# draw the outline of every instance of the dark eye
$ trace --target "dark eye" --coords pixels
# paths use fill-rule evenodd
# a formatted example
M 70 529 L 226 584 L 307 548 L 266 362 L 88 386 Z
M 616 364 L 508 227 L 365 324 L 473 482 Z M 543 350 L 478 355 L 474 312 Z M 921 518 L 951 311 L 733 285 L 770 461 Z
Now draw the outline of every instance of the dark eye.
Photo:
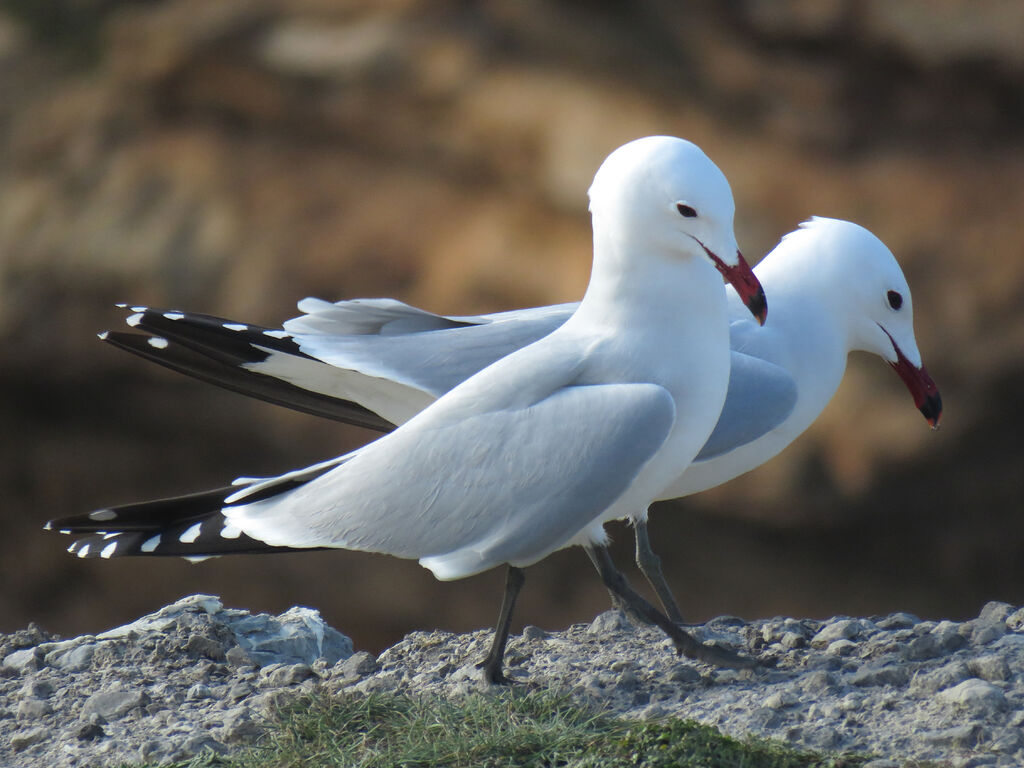
M 893 310 L 898 310 L 901 308 L 903 301 L 901 294 L 895 291 L 891 290 L 887 292 L 888 303 Z
M 697 211 L 692 207 L 683 203 L 677 203 L 676 207 L 679 213 L 684 217 L 688 218 L 692 218 L 697 217 Z

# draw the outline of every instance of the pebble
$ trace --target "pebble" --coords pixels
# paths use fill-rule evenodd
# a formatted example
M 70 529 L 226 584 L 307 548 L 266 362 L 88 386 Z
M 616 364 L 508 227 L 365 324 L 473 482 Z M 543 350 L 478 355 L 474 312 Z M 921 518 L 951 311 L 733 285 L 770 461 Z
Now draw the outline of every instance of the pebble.
M 550 636 L 550 634 L 544 630 L 533 625 L 526 625 L 523 630 L 522 637 L 527 640 L 533 640 L 544 639 Z
M 218 737 L 225 744 L 235 744 L 254 740 L 264 732 L 265 726 L 253 718 L 253 713 L 247 706 L 241 706 L 227 712 L 224 717 L 222 726 L 218 731 Z
M 30 678 L 22 687 L 19 692 L 20 696 L 35 699 L 44 699 L 48 698 L 53 694 L 54 686 L 52 682 Z
M 806 675 L 802 682 L 802 687 L 806 692 L 818 694 L 833 692 L 839 684 L 838 680 L 834 674 L 825 670 L 818 670 Z
M 825 652 L 832 655 L 842 656 L 849 655 L 857 648 L 857 644 L 846 638 L 841 638 L 829 644 Z
M 10 747 L 15 752 L 19 752 L 33 745 L 44 742 L 52 737 L 52 733 L 51 729 L 43 727 L 38 727 L 30 730 L 20 731 L 12 735 L 10 739 Z
M 856 637 L 860 631 L 860 625 L 858 621 L 853 619 L 838 619 L 826 624 L 811 640 L 811 646 L 815 648 L 823 648 L 838 640 L 845 639 L 850 639 Z
M 934 633 L 928 633 L 915 638 L 908 644 L 904 646 L 903 655 L 907 660 L 915 661 L 936 658 L 943 654 L 943 643 Z
M 995 620 L 981 621 L 973 627 L 971 632 L 970 641 L 972 645 L 986 645 L 1000 638 L 1008 632 L 1008 628 L 1005 622 L 1001 620 Z
M 764 701 L 764 706 L 773 710 L 777 710 L 792 706 L 797 703 L 798 697 L 792 691 L 784 690 L 775 693 L 767 697 Z
M 201 683 L 195 683 L 188 691 L 186 698 L 193 701 L 196 700 L 210 698 L 214 695 L 210 687 Z
M 623 612 L 616 610 L 610 610 L 598 615 L 590 624 L 587 631 L 593 634 L 604 635 L 633 630 L 632 624 Z
M 89 722 L 81 725 L 74 733 L 75 737 L 79 740 L 89 741 L 102 738 L 106 735 L 101 724 Z
M 971 678 L 951 688 L 941 691 L 938 696 L 940 700 L 948 704 L 983 712 L 988 712 L 1005 708 L 1007 704 L 1006 698 L 1001 689 L 992 684 L 977 678 Z
M 889 615 L 877 621 L 876 626 L 881 629 L 886 630 L 892 630 L 909 629 L 920 623 L 920 619 L 916 616 L 903 612 L 897 612 Z
M 982 621 L 1005 621 L 1015 610 L 1014 606 L 1008 603 L 997 601 L 991 601 L 985 604 L 981 610 L 978 618 Z
M 901 686 L 909 679 L 910 672 L 905 666 L 897 665 L 887 665 L 877 666 L 868 664 L 849 675 L 849 683 L 858 686 Z
M 331 676 L 340 680 L 342 684 L 350 684 L 376 671 L 379 667 L 377 660 L 373 655 L 361 650 L 348 658 L 338 662 L 331 670 Z
M 40 669 L 40 663 L 36 649 L 30 648 L 16 651 L 5 656 L 2 665 L 18 672 L 33 671 Z
M 250 682 L 242 680 L 228 687 L 226 697 L 229 702 L 236 702 L 241 700 L 252 694 L 255 690 Z
M 781 740 L 797 748 L 873 754 L 872 768 L 887 768 L 908 763 L 1006 768 L 1024 764 L 1024 622 L 1024 611 L 1004 603 L 990 603 L 972 621 L 922 621 L 907 612 L 869 619 L 839 617 L 824 622 L 783 617 L 751 622 L 724 616 L 692 629 L 694 635 L 763 659 L 765 666 L 755 671 L 720 670 L 678 656 L 659 630 L 634 624 L 617 611 L 604 612 L 592 622 L 553 632 L 530 628 L 510 639 L 506 672 L 520 685 L 536 682 L 629 717 L 646 719 L 685 718 L 707 723 L 740 738 L 754 735 Z M 254 743 L 265 731 L 267 718 L 301 695 L 322 685 L 328 693 L 400 692 L 458 697 L 491 690 L 476 665 L 489 646 L 492 633 L 415 632 L 379 656 L 351 650 L 351 643 L 308 609 L 294 609 L 276 617 L 225 609 L 216 597 L 192 596 L 108 633 L 60 641 L 35 628 L 0 637 L 5 663 L 0 669 L 0 765 L 16 764 L 21 768 L 65 768 L 188 761 L 203 750 L 232 755 Z
M 804 647 L 806 644 L 806 639 L 803 634 L 795 632 L 789 631 L 783 634 L 780 641 L 781 646 L 788 650 Z
M 1020 608 L 1013 612 L 1005 619 L 1006 623 L 1011 630 L 1020 630 L 1024 625 L 1024 608 Z
M 260 674 L 260 687 L 276 688 L 287 687 L 303 681 L 316 675 L 309 664 L 300 663 L 288 665 L 273 665 L 262 670 Z
M 62 642 L 47 652 L 44 658 L 44 662 L 47 666 L 51 666 L 67 672 L 76 672 L 86 670 L 90 664 L 97 644 L 84 642 L 69 648 Z
M 23 720 L 39 719 L 49 714 L 53 711 L 51 706 L 45 701 L 34 699 L 23 699 L 18 703 L 17 710 L 17 718 Z
M 967 665 L 970 672 L 977 677 L 990 682 L 1004 682 L 1011 679 L 1011 671 L 1008 662 L 1004 657 L 993 654 L 970 660 Z
M 961 749 L 970 748 L 976 744 L 981 730 L 980 726 L 972 723 L 939 730 L 926 731 L 921 734 L 924 740 L 933 744 Z
M 936 638 L 942 653 L 948 653 L 956 650 L 967 644 L 967 640 L 964 636 L 962 630 L 967 630 L 971 626 L 969 622 L 961 626 L 951 621 L 945 620 L 940 622 L 931 630 L 931 634 Z
M 948 663 L 938 668 L 919 672 L 915 675 L 911 683 L 911 689 L 925 693 L 932 693 L 949 688 L 971 677 L 972 673 L 967 664 L 962 659 Z
M 695 683 L 701 679 L 700 671 L 691 666 L 679 665 L 670 671 L 669 676 L 669 680 L 674 683 Z
M 148 703 L 148 698 L 145 692 L 137 690 L 112 690 L 98 692 L 88 697 L 82 707 L 80 717 L 86 719 L 93 714 L 97 714 L 107 721 L 113 720 L 123 716 L 132 710 Z

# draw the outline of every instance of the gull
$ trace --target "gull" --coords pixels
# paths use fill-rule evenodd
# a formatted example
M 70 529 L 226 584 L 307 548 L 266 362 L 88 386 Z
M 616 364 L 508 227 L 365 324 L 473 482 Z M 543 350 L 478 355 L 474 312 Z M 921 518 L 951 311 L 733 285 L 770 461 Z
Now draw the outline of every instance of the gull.
M 720 485 L 772 459 L 815 422 L 840 385 L 851 351 L 871 352 L 892 366 L 909 389 L 915 404 L 933 428 L 939 424 L 942 405 L 938 389 L 922 363 L 914 334 L 912 293 L 895 257 L 880 239 L 861 225 L 839 219 L 814 217 L 789 234 L 753 269 L 772 302 L 772 318 L 762 326 L 754 322 L 736 291 L 728 285 L 731 372 L 726 400 L 714 431 L 691 464 L 684 455 L 675 478 L 657 498 L 663 500 L 683 497 Z M 140 333 L 112 332 L 101 336 L 110 343 L 173 369 L 237 391 L 314 414 L 376 429 L 391 430 L 486 365 L 554 331 L 576 311 L 575 303 L 472 316 L 439 316 L 391 299 L 360 299 L 331 303 L 309 297 L 298 304 L 304 314 L 273 330 L 204 315 L 134 306 L 127 323 Z M 650 543 L 645 512 L 634 516 L 637 562 L 671 619 L 683 619 Z
M 107 557 L 136 554 L 202 556 L 280 548 L 344 548 L 414 558 L 441 580 L 460 579 L 505 564 L 506 588 L 491 650 L 481 665 L 488 681 L 504 683 L 503 658 L 512 612 L 524 579 L 523 569 L 562 547 L 583 545 L 608 587 L 638 613 L 664 629 L 682 654 L 713 663 L 750 668 L 753 660 L 695 640 L 632 590 L 609 558 L 604 523 L 643 511 L 706 442 L 724 402 L 730 365 L 727 301 L 720 271 L 733 284 L 751 311 L 763 321 L 766 314 L 765 294 L 738 250 L 733 232 L 734 203 L 726 177 L 695 144 L 672 137 L 644 137 L 620 147 L 601 164 L 589 192 L 595 243 L 591 280 L 576 311 L 554 332 L 509 354 L 466 379 L 390 433 L 349 454 L 269 479 L 241 478 L 230 487 L 179 498 L 113 508 L 51 522 L 48 527 L 71 533 L 92 533 L 69 548 L 77 555 Z

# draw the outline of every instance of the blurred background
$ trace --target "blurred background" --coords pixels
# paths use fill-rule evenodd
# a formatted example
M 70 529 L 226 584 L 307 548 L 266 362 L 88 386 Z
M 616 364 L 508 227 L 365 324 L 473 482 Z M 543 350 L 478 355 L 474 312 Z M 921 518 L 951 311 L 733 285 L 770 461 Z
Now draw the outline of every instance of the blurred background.
M 1017 0 L 753 0 L 670 2 L 336 0 L 2 0 L 0 18 L 0 632 L 35 622 L 62 634 L 100 631 L 196 591 L 221 595 L 229 606 L 277 612 L 297 603 L 316 607 L 362 649 L 378 651 L 414 628 L 461 631 L 494 623 L 503 573 L 443 585 L 414 562 L 348 552 L 222 559 L 194 565 L 178 560 L 79 561 L 63 552 L 70 540 L 41 530 L 49 517 L 219 485 L 236 476 L 278 473 L 353 449 L 374 434 L 289 412 L 187 380 L 103 345 L 94 334 L 123 322 L 114 301 L 192 310 L 273 326 L 294 315 L 296 299 L 391 296 L 441 313 L 469 314 L 579 299 L 589 276 L 590 238 L 585 191 L 603 156 L 626 140 L 658 132 L 698 142 L 728 175 L 737 199 L 737 238 L 752 263 L 812 213 L 855 220 L 881 236 L 901 261 L 913 290 L 919 347 L 945 401 L 943 428 L 931 433 L 899 379 L 878 359 L 854 355 L 842 388 L 820 421 L 781 457 L 724 488 L 655 508 L 650 529 L 687 617 L 864 614 L 904 610 L 929 618 L 966 618 L 992 599 L 1024 604 L 1024 72 L 1024 6 Z M 607 609 L 607 596 L 580 550 L 557 553 L 529 570 L 517 622 L 558 629 Z M 613 525 L 618 558 L 632 576 L 631 533 Z

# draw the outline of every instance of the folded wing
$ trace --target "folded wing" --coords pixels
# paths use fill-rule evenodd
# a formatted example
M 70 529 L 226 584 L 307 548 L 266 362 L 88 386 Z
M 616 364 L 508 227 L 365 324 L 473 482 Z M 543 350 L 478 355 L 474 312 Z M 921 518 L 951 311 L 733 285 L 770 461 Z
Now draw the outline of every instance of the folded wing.
M 725 404 L 715 428 L 694 462 L 712 459 L 756 440 L 781 424 L 790 416 L 797 402 L 797 385 L 791 374 L 782 367 L 756 357 L 733 351 L 731 355 L 730 377 Z
M 384 431 L 405 421 L 459 383 L 504 356 L 547 335 L 570 316 L 576 305 L 562 305 L 463 318 L 439 316 L 390 299 L 345 301 L 334 304 L 309 298 L 299 304 L 308 313 L 285 323 L 285 330 L 274 330 L 207 315 L 133 306 L 127 324 L 140 333 L 106 332 L 100 339 L 164 366 L 219 386 L 302 411 Z
M 446 410 L 433 408 L 399 430 L 352 454 L 344 464 L 285 494 L 248 503 L 245 489 L 229 499 L 223 515 L 245 533 L 272 546 L 352 548 L 418 559 L 442 579 L 459 578 L 507 562 L 526 565 L 565 545 L 619 499 L 664 440 L 674 422 L 674 404 L 666 391 L 653 383 L 563 387 L 537 402 L 471 414 L 448 422 Z

